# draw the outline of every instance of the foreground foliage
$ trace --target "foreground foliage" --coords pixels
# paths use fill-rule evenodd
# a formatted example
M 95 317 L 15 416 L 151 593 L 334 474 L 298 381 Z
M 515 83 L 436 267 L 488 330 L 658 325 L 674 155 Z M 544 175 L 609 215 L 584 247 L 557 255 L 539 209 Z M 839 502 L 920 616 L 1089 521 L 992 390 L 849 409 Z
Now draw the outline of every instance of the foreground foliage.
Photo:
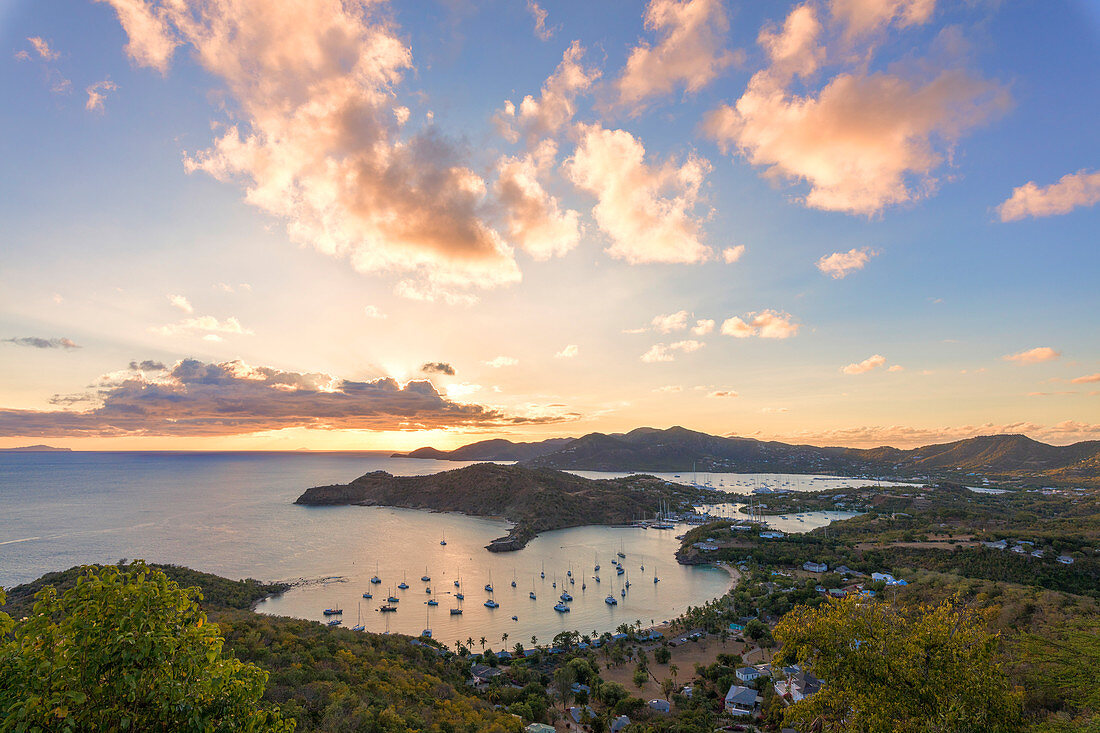
M 800 728 L 839 731 L 918 733 L 937 731 L 1016 731 L 1021 726 L 1021 700 L 1011 687 L 998 659 L 999 638 L 987 632 L 985 619 L 948 601 L 937 606 L 906 609 L 867 599 L 852 598 L 827 602 L 814 609 L 800 607 L 783 617 L 772 633 L 782 645 L 775 662 L 797 663 L 828 683 L 816 694 L 787 708 L 783 720 Z
M 294 722 L 284 720 L 277 709 L 261 705 L 267 673 L 224 654 L 220 629 L 208 623 L 196 602 L 203 597 L 197 589 L 184 589 L 160 571 L 139 562 L 124 567 L 87 568 L 74 586 L 60 593 L 50 585 L 40 590 L 30 616 L 14 624 L 9 640 L 0 647 L 0 731 L 89 731 L 112 730 L 239 731 L 294 731 Z

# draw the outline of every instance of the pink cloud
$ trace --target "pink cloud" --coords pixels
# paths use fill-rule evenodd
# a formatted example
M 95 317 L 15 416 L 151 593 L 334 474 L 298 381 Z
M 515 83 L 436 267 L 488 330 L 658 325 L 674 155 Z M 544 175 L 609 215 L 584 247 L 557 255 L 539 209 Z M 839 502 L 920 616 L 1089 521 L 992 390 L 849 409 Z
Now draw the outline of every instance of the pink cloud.
M 1045 362 L 1054 360 L 1060 357 L 1061 353 L 1049 347 L 1038 347 L 1031 349 L 1014 354 L 1006 355 L 1002 359 L 1022 364 L 1032 364 Z
M 644 15 L 645 28 L 658 36 L 655 46 L 643 41 L 631 50 L 624 70 L 615 83 L 619 104 L 640 111 L 651 97 L 667 95 L 682 85 L 688 92 L 697 92 L 712 81 L 739 57 L 723 47 L 729 24 L 723 0 L 650 0 Z
M 808 207 L 870 216 L 889 206 L 924 197 L 936 188 L 935 172 L 945 159 L 945 151 L 967 131 L 1006 109 L 1009 95 L 999 86 L 961 69 L 946 69 L 928 78 L 921 63 L 911 63 L 890 73 L 868 73 L 866 62 L 873 52 L 871 31 L 879 31 L 891 24 L 901 27 L 926 21 L 933 3 L 917 1 L 855 0 L 831 3 L 836 37 L 822 40 L 822 27 L 813 3 L 797 6 L 780 29 L 767 26 L 758 39 L 768 55 L 769 65 L 753 75 L 740 99 L 712 110 L 704 120 L 704 132 L 727 151 L 736 151 L 773 180 L 803 182 L 810 188 L 801 201 Z M 840 67 L 821 85 L 812 78 L 825 65 Z M 804 76 L 806 89 L 802 95 L 791 90 L 795 76 Z
M 583 230 L 579 222 L 579 212 L 572 210 L 562 210 L 558 200 L 543 188 L 540 179 L 555 164 L 556 146 L 552 140 L 544 140 L 534 152 L 520 157 L 504 156 L 498 163 L 498 178 L 495 185 L 499 201 L 505 210 L 505 226 L 509 240 L 527 252 L 538 261 L 562 255 L 577 246 Z
M 868 248 L 858 249 L 854 248 L 846 252 L 837 252 L 820 258 L 816 263 L 819 270 L 835 279 L 842 279 L 853 271 L 862 269 L 877 252 Z
M 1034 439 L 1053 444 L 1062 445 L 1084 440 L 1095 440 L 1100 438 L 1100 425 L 1068 420 L 1052 425 L 1046 425 L 1029 422 L 1020 422 L 1001 424 L 992 423 L 935 427 L 921 427 L 897 425 L 879 426 L 866 426 L 797 432 L 771 436 L 777 439 L 821 445 L 835 445 L 853 447 L 877 447 L 887 445 L 902 448 L 908 448 L 947 442 L 988 435 L 1013 434 L 1023 434 Z
M 1083 169 L 1075 173 L 1065 175 L 1056 183 L 1041 188 L 1032 181 L 1014 189 L 1011 197 L 997 208 L 1001 221 L 1005 222 L 1017 220 L 1028 217 L 1041 217 L 1066 214 L 1076 208 L 1092 206 L 1100 202 L 1100 171 L 1087 172 Z
M 47 41 L 40 37 L 30 37 L 26 39 L 32 46 L 42 60 L 47 61 L 54 61 L 60 58 L 60 53 L 52 49 Z
M 557 29 L 547 26 L 548 12 L 544 9 L 534 0 L 527 0 L 527 9 L 532 15 L 535 21 L 534 34 L 543 41 L 548 41 L 552 37 L 553 32 Z
M 1070 379 L 1070 383 L 1077 384 L 1100 382 L 1100 372 L 1093 374 Z
M 645 161 L 646 152 L 642 143 L 625 130 L 608 130 L 596 125 L 580 125 L 581 142 L 565 165 L 566 174 L 576 186 L 595 195 L 598 199 L 592 213 L 599 227 L 612 241 L 607 251 L 611 256 L 634 264 L 651 262 L 674 263 L 693 263 L 708 259 L 712 250 L 703 243 L 699 216 L 694 213 L 699 202 L 701 185 L 712 168 L 707 161 L 693 153 L 681 164 L 672 160 L 650 164 Z
M 117 85 L 109 79 L 105 79 L 89 86 L 85 89 L 88 97 L 84 108 L 89 111 L 103 111 L 105 101 L 107 94 L 117 90 Z
M 735 245 L 737 246 L 727 248 L 722 251 L 722 256 L 725 263 L 730 264 L 737 262 L 743 255 L 746 249 L 745 245 Z
M 687 328 L 690 313 L 686 310 L 682 310 L 674 313 L 656 316 L 652 319 L 651 324 L 656 332 L 666 334 L 675 331 L 683 330 Z
M 470 302 L 468 290 L 516 283 L 521 277 L 511 249 L 483 217 L 488 184 L 466 164 L 460 150 L 430 126 L 407 135 L 395 110 L 396 90 L 412 64 L 412 54 L 385 12 L 375 3 L 315 0 L 273 5 L 263 0 L 209 0 L 200 4 L 106 0 L 114 6 L 130 40 L 127 50 L 134 62 L 166 72 L 175 45 L 189 44 L 203 68 L 224 84 L 229 96 L 230 118 L 211 147 L 185 156 L 185 167 L 241 186 L 249 203 L 286 222 L 289 237 L 327 254 L 347 258 L 358 271 L 402 273 L 397 291 L 407 297 Z
M 544 83 L 537 99 L 531 95 L 525 96 L 518 106 L 507 100 L 503 109 L 497 112 L 493 119 L 503 136 L 511 142 L 518 142 L 522 132 L 530 147 L 546 136 L 555 134 L 571 122 L 576 112 L 576 97 L 590 88 L 600 75 L 600 71 L 593 67 L 585 67 L 582 62 L 586 50 L 575 40 L 563 54 L 562 60 L 554 72 Z
M 886 364 L 886 358 L 878 353 L 860 362 L 856 363 L 852 363 L 842 368 L 842 372 L 849 375 L 854 375 L 863 374 L 882 367 Z
M 736 315 L 724 321 L 721 327 L 721 334 L 739 338 L 757 337 L 775 339 L 785 339 L 795 336 L 800 328 L 800 324 L 795 323 L 792 316 L 788 313 L 768 309 L 758 312 L 750 312 L 741 317 Z

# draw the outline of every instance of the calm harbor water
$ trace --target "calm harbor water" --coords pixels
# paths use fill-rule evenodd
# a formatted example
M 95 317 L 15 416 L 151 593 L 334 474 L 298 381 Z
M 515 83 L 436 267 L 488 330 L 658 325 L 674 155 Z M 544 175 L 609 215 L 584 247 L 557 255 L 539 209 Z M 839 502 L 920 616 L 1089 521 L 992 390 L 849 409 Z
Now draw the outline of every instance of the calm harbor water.
M 368 630 L 418 634 L 428 624 L 443 643 L 485 636 L 497 649 L 506 632 L 509 646 L 535 635 L 545 642 L 562 629 L 609 631 L 625 621 L 661 621 L 723 593 L 730 583 L 726 572 L 717 569 L 679 566 L 672 557 L 685 526 L 672 530 L 587 527 L 545 533 L 517 553 L 490 554 L 483 546 L 509 529 L 507 523 L 458 515 L 372 507 L 300 507 L 291 503 L 308 486 L 346 482 L 371 470 L 385 470 L 401 476 L 459 468 L 466 463 L 392 458 L 379 453 L 76 453 L 0 453 L 0 585 L 9 587 L 76 564 L 135 558 L 183 565 L 229 577 L 293 580 L 339 576 L 343 582 L 305 584 L 260 605 L 260 611 L 321 620 L 324 607 L 342 605 L 344 626 L 355 625 L 360 610 Z M 714 487 L 740 494 L 767 480 L 779 486 L 793 477 L 709 475 Z M 392 587 L 401 599 L 397 613 L 383 614 L 375 611 Z M 574 597 L 566 614 L 553 611 L 563 584 Z M 453 582 L 460 578 L 465 597 L 462 616 L 450 616 L 449 609 L 458 605 Z M 626 574 L 616 577 L 611 561 L 621 547 Z M 499 608 L 484 608 L 490 574 Z M 799 477 L 790 488 L 824 488 L 821 482 Z M 434 589 L 438 606 L 427 606 L 426 584 Z M 611 607 L 603 601 L 612 590 L 619 604 Z M 394 588 L 405 576 L 411 588 L 402 592 Z M 368 580 L 377 572 L 384 582 L 373 587 Z M 601 565 L 599 585 L 593 578 L 596 559 Z M 803 515 L 817 524 L 832 518 Z M 626 579 L 632 582 L 625 598 L 620 594 Z M 374 591 L 374 599 L 361 598 L 366 590 Z M 537 601 L 528 597 L 533 583 Z M 567 583 L 570 568 L 576 584 Z M 427 572 L 431 584 L 419 580 Z

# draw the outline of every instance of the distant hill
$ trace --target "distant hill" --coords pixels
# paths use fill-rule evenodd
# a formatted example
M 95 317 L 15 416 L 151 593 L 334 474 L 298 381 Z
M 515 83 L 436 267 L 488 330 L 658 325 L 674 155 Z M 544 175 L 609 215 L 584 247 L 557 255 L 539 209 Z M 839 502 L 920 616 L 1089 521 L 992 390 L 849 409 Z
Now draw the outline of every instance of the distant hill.
M 395 476 L 383 471 L 368 473 L 345 485 L 322 486 L 308 489 L 294 502 L 301 505 L 375 505 L 457 512 L 480 516 L 505 518 L 517 524 L 509 536 L 496 541 L 488 548 L 495 551 L 519 549 L 538 532 L 568 527 L 598 524 L 625 524 L 636 518 L 651 517 L 657 512 L 661 500 L 669 502 L 673 509 L 688 509 L 701 492 L 689 487 L 673 486 L 653 477 L 635 476 L 620 479 L 592 480 L 557 470 L 483 463 L 425 476 Z
M 865 449 L 797 445 L 746 438 L 714 436 L 676 426 L 668 429 L 640 428 L 624 434 L 592 433 L 576 439 L 557 439 L 535 443 L 512 443 L 506 440 L 484 441 L 451 451 L 415 450 L 408 456 L 467 461 L 463 456 L 476 455 L 478 460 L 517 460 L 528 466 L 574 470 L 647 471 L 752 472 L 807 473 L 912 477 L 976 474 L 1002 480 L 1016 480 L 1026 483 L 1069 483 L 1100 484 L 1100 441 L 1082 442 L 1067 446 L 1052 446 L 1020 435 L 993 435 L 905 450 L 888 447 Z
M 569 443 L 573 442 L 573 438 L 555 438 L 537 442 L 524 442 L 516 443 L 503 439 L 495 439 L 476 442 L 451 451 L 443 451 L 430 447 L 421 448 L 408 453 L 394 453 L 392 457 L 424 458 L 429 459 L 482 461 L 486 460 L 503 461 L 511 460 L 518 461 L 529 460 L 555 451 Z
M 70 448 L 47 446 L 49 445 L 34 445 L 30 446 L 10 448 L 0 448 L 0 452 L 71 452 Z

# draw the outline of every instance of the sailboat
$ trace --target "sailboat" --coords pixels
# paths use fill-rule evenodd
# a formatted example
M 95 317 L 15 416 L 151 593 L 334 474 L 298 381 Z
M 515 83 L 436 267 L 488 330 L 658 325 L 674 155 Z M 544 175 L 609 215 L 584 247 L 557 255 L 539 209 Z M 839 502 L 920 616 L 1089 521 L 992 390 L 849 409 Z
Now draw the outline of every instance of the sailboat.
M 594 556 L 594 571 L 597 572 L 600 570 L 600 565 L 598 559 L 598 554 Z
M 605 604 L 613 606 L 619 604 L 613 593 L 613 586 L 608 595 L 605 599 Z
M 515 569 L 514 568 L 513 574 L 513 578 L 511 582 L 511 587 L 515 588 L 517 586 Z
M 425 638 L 432 638 L 432 632 L 430 627 L 429 612 L 426 608 L 426 627 L 422 632 L 421 636 Z
M 446 546 L 448 544 L 447 543 L 445 539 L 445 530 L 442 534 L 440 542 L 441 547 L 442 546 Z
M 357 612 L 357 624 L 350 629 L 353 631 L 364 631 L 365 627 L 362 622 L 361 609 L 361 602 L 359 602 Z
M 565 613 L 570 612 L 570 607 L 563 602 L 560 602 L 554 606 L 554 610 L 560 613 Z
M 403 574 L 403 579 L 401 583 L 396 586 L 400 589 L 404 590 L 409 588 L 409 586 L 406 581 L 406 575 L 408 574 Z
M 425 572 L 421 579 L 424 582 L 429 582 L 431 579 L 428 573 L 428 569 L 426 565 L 425 570 Z
M 625 558 L 626 556 L 624 550 L 623 540 L 621 538 L 620 545 L 620 551 L 617 552 L 617 556 L 620 558 Z
M 368 590 L 362 594 L 362 597 L 366 599 L 371 599 L 373 598 L 373 594 L 372 592 Z
M 494 589 L 493 589 L 491 577 L 491 570 L 489 573 L 489 582 L 485 584 L 484 589 L 488 592 L 492 593 Z
M 532 601 L 537 599 L 534 587 L 534 582 L 532 578 L 532 589 L 529 593 L 529 597 Z
M 545 563 L 543 560 L 542 566 L 542 570 L 540 573 L 540 577 L 545 580 Z
M 378 574 L 378 566 L 376 562 L 376 572 L 374 576 L 370 580 L 370 584 L 380 584 L 381 580 Z

